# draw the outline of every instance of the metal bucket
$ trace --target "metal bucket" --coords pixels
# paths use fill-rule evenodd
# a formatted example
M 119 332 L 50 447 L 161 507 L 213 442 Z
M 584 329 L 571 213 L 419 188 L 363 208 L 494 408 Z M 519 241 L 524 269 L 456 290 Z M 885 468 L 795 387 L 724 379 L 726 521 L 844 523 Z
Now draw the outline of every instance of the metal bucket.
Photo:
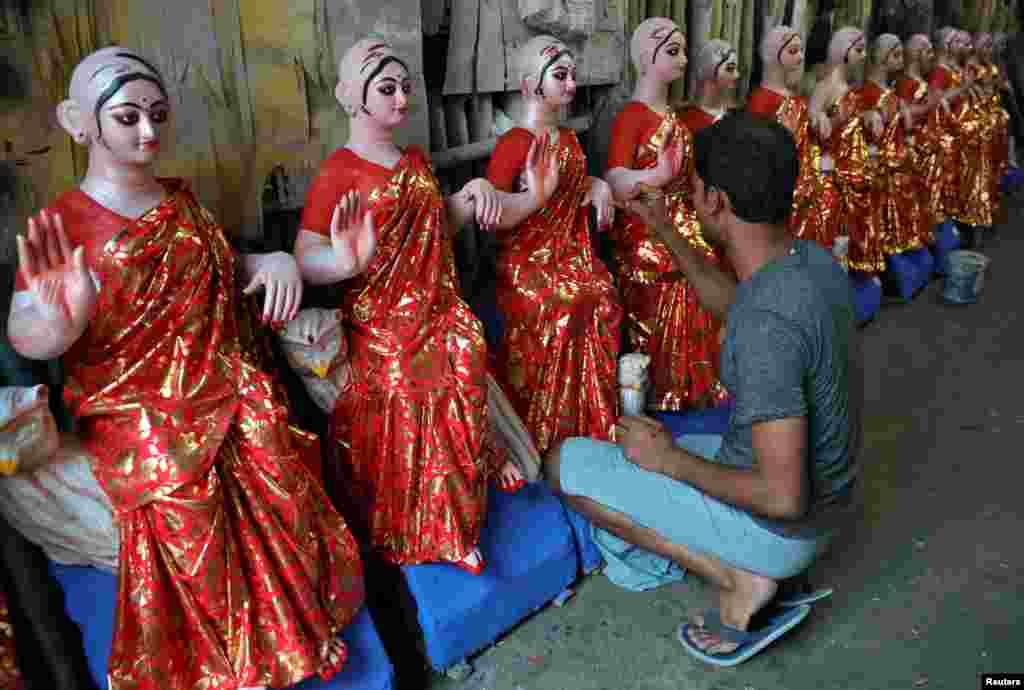
M 968 304 L 976 302 L 983 288 L 985 273 L 990 261 L 988 257 L 980 253 L 966 250 L 958 250 L 949 253 L 946 258 L 945 282 L 942 296 L 945 301 L 956 304 Z

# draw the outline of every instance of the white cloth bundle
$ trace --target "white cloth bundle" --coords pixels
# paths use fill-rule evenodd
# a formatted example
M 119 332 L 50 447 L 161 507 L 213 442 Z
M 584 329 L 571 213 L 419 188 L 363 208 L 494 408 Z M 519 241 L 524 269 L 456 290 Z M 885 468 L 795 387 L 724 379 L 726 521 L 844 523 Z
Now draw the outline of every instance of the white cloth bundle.
M 30 541 L 40 546 L 51 560 L 68 565 L 88 565 L 116 572 L 119 552 L 119 535 L 114 523 L 112 505 L 92 473 L 92 458 L 73 437 L 56 433 L 56 425 L 48 406 L 48 394 L 44 385 L 31 388 L 11 387 L 0 388 L 0 447 L 6 459 L 11 452 L 20 457 L 21 462 L 10 475 L 0 477 L 0 511 L 12 526 Z
M 279 336 L 282 349 L 291 368 L 300 376 L 307 391 L 315 403 L 328 415 L 333 411 L 338 395 L 350 385 L 352 380 L 348 354 L 347 340 L 344 336 L 339 310 L 312 308 L 300 311 Z

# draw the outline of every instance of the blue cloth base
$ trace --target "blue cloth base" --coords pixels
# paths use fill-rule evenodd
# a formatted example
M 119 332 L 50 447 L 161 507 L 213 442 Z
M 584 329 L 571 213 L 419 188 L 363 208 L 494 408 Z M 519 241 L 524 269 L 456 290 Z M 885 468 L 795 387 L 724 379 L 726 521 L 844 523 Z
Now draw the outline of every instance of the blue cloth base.
M 948 219 L 936 227 L 935 236 L 935 241 L 932 247 L 934 273 L 942 275 L 945 272 L 946 258 L 950 252 L 960 249 L 961 244 L 958 231 L 953 220 Z
M 903 256 L 907 257 L 913 265 L 915 265 L 918 271 L 924 280 L 926 285 L 935 269 L 935 259 L 927 247 L 922 248 L 903 253 Z
M 1010 191 L 1014 187 L 1024 184 L 1024 169 L 1016 167 L 1010 167 L 1000 182 L 1000 190 L 1005 193 Z
M 728 429 L 729 419 L 733 410 L 730 404 L 697 411 L 682 411 L 678 412 L 666 411 L 658 411 L 652 412 L 652 416 L 664 424 L 672 434 L 675 439 L 683 435 L 698 434 L 711 434 L 724 435 Z
M 80 628 L 91 676 L 97 687 L 103 690 L 107 689 L 107 666 L 112 645 L 116 604 L 117 580 L 115 576 L 91 567 L 59 565 L 51 562 L 51 572 L 64 590 L 67 614 Z M 364 607 L 352 624 L 342 631 L 341 637 L 348 646 L 349 657 L 344 669 L 329 682 L 314 676 L 292 687 L 298 690 L 391 690 L 396 687 L 394 670 L 375 628 L 369 611 Z
M 575 580 L 579 558 L 576 545 L 561 503 L 543 482 L 534 482 L 512 495 L 491 487 L 487 517 L 479 545 L 487 565 L 481 575 L 473 575 L 451 564 L 426 564 L 401 567 L 415 603 L 427 658 L 434 670 L 443 671 L 490 644 L 530 614 L 552 600 Z
M 887 269 L 882 278 L 887 291 L 902 300 L 909 301 L 920 290 L 928 284 L 932 269 L 931 255 L 926 248 L 897 254 L 887 257 Z M 928 257 L 929 261 L 923 261 L 919 255 L 923 253 Z
M 881 307 L 882 287 L 873 275 L 856 272 L 850 272 L 851 286 L 854 292 L 854 297 L 856 313 L 855 317 L 857 326 L 861 326 L 872 320 L 878 313 Z

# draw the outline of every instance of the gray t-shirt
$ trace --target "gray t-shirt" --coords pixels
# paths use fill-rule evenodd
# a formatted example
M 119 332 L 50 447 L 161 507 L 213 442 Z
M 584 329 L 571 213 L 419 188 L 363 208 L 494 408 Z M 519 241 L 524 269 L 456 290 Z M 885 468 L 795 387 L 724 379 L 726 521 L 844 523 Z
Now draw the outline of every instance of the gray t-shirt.
M 848 276 L 825 250 L 814 243 L 796 240 L 787 254 L 763 267 L 748 280 L 740 283 L 728 315 L 726 336 L 721 357 L 721 380 L 735 397 L 736 405 L 716 461 L 737 467 L 753 467 L 752 426 L 757 423 L 796 417 L 808 418 L 808 447 L 812 494 L 808 515 L 798 522 L 780 522 L 758 517 L 758 521 L 779 534 L 812 534 L 831 525 L 828 518 L 849 505 L 849 493 L 856 475 L 859 449 L 863 377 L 854 321 L 855 309 Z

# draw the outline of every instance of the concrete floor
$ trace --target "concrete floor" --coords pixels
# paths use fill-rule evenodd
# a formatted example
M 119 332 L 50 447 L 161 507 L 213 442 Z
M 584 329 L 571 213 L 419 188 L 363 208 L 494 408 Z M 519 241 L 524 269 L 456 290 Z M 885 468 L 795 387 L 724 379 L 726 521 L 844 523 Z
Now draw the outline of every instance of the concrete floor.
M 804 624 L 743 665 L 721 670 L 702 665 L 684 653 L 675 638 L 676 626 L 688 613 L 714 601 L 714 592 L 695 579 L 641 595 L 622 591 L 597 574 L 578 584 L 576 596 L 563 608 L 544 609 L 474 660 L 474 674 L 458 681 L 435 676 L 416 683 L 437 690 L 664 690 L 682 688 L 705 690 L 944 688 L 959 690 L 978 687 L 981 672 L 1024 672 L 1021 582 L 1024 571 L 1021 549 L 1024 425 L 1020 386 L 1024 383 L 1024 321 L 1019 319 L 1024 238 L 1014 232 L 1023 214 L 1015 210 L 1014 221 L 982 250 L 993 258 L 983 296 L 977 305 L 949 307 L 938 298 L 942 283 L 933 283 L 909 305 L 889 305 L 862 331 L 866 366 L 866 451 L 862 460 L 865 506 L 862 516 L 811 571 L 814 583 L 836 588 L 831 600 L 818 604 Z

